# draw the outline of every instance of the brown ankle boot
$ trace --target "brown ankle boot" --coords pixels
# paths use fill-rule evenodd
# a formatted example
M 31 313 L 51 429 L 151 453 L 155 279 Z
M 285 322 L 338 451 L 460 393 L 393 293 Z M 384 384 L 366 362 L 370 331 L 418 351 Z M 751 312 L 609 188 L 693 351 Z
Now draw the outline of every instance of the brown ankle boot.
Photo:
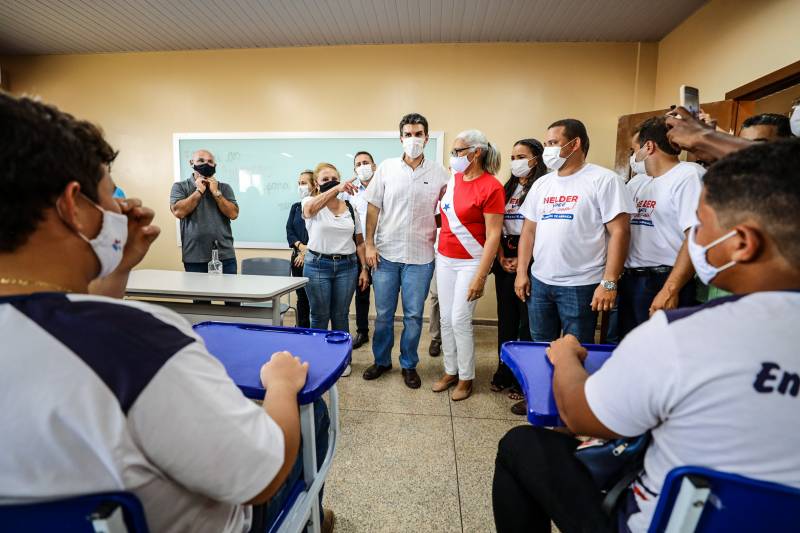
M 450 398 L 454 401 L 459 401 L 467 399 L 471 395 L 472 391 L 472 386 L 473 380 L 459 380 Z
M 432 392 L 444 392 L 449 388 L 455 385 L 458 381 L 457 376 L 453 376 L 446 373 L 432 386 Z

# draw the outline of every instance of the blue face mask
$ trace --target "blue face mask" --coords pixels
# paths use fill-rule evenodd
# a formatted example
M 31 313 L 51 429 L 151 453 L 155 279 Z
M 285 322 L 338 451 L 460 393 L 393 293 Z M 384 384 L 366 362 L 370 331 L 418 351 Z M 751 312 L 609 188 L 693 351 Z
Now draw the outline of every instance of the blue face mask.
M 736 261 L 732 260 L 720 267 L 716 267 L 708 263 L 707 256 L 708 250 L 730 238 L 737 234 L 735 229 L 717 239 L 705 246 L 700 245 L 696 241 L 696 236 L 697 226 L 695 225 L 690 230 L 687 241 L 689 254 L 691 261 L 700 280 L 707 285 L 721 272 L 730 268 L 736 264 Z

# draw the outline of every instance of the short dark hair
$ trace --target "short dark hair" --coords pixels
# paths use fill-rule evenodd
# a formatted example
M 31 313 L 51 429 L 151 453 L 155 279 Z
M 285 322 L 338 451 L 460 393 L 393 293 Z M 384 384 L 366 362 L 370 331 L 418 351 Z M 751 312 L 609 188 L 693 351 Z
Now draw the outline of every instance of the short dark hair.
M 402 136 L 402 130 L 404 125 L 411 124 L 422 124 L 424 131 L 424 133 L 427 137 L 428 133 L 428 122 L 426 118 L 420 114 L 416 113 L 411 113 L 402 117 L 402 118 L 399 124 L 399 131 Z
M 667 137 L 668 128 L 666 122 L 666 117 L 662 116 L 656 116 L 647 119 L 638 126 L 636 132 L 638 135 L 638 143 L 641 145 L 648 141 L 653 141 L 661 151 L 670 155 L 676 156 L 680 154 L 681 150 L 670 143 Z
M 587 131 L 584 124 L 580 120 L 568 118 L 556 121 L 547 128 L 564 127 L 564 134 L 570 142 L 576 137 L 581 140 L 581 145 L 584 155 L 588 155 L 589 147 L 589 139 Z
M 783 115 L 774 113 L 764 113 L 748 117 L 742 124 L 742 128 L 760 125 L 775 126 L 778 137 L 783 137 L 787 138 L 792 136 L 789 118 Z
M 55 107 L 24 97 L 17 98 L 0 90 L 0 189 L 14 192 L 0 197 L 0 252 L 11 252 L 24 244 L 44 218 L 46 209 L 53 207 L 56 199 L 70 182 L 77 181 L 83 193 L 93 201 L 98 202 L 97 186 L 104 175 L 103 166 L 112 163 L 118 154 L 105 140 L 100 129 L 87 121 L 81 121 Z
M 796 268 L 800 268 L 800 219 L 796 216 L 800 209 L 800 138 L 790 138 L 768 143 L 757 143 L 745 149 L 733 153 L 712 164 L 703 178 L 707 202 L 717 213 L 723 226 L 731 227 L 747 217 L 754 217 L 760 221 L 769 235 L 776 243 L 782 255 Z
M 361 155 L 368 155 L 373 164 L 375 163 L 374 156 L 373 158 L 372 154 L 366 151 L 358 151 L 354 156 L 354 164 L 356 159 Z

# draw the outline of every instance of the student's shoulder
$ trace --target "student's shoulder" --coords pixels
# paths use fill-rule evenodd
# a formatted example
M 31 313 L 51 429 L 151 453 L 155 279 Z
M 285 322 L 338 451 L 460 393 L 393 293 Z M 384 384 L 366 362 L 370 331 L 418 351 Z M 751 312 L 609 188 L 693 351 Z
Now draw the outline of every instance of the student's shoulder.
M 136 338 L 140 344 L 158 344 L 168 340 L 171 345 L 188 344 L 198 339 L 188 322 L 179 314 L 162 306 L 134 300 L 124 300 L 94 295 L 69 295 L 67 299 L 69 303 L 69 311 L 76 319 L 82 322 L 81 326 L 84 331 L 112 331 L 115 335 Z

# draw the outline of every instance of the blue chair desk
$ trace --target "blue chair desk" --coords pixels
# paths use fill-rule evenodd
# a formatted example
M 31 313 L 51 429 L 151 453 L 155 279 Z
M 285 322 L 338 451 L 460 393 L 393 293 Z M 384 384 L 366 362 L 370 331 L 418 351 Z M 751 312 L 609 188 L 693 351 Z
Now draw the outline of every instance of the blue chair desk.
M 352 348 L 351 336 L 344 332 L 216 322 L 203 322 L 194 326 L 194 331 L 203 338 L 209 352 L 220 360 L 235 383 L 249 399 L 263 400 L 266 392 L 260 381 L 260 369 L 274 352 L 286 350 L 310 363 L 307 382 L 298 395 L 303 439 L 302 453 L 305 485 L 290 508 L 281 513 L 280 524 L 274 524 L 271 530 L 296 533 L 303 530 L 320 533 L 318 496 L 331 465 L 339 432 L 337 381 L 350 361 Z M 313 403 L 326 392 L 330 392 L 329 410 L 331 422 L 328 451 L 321 465 L 317 468 Z
M 47 533 L 55 531 L 62 533 L 93 533 L 97 531 L 107 531 L 111 533 L 149 533 L 142 504 L 134 494 L 127 492 L 109 492 L 92 494 L 43 502 L 0 506 L 0 531 L 35 533 Z
M 553 367 L 545 352 L 550 343 L 511 341 L 503 344 L 500 358 L 511 370 L 518 381 L 525 396 L 527 404 L 527 417 L 529 422 L 535 426 L 555 427 L 564 425 L 559 416 L 558 411 L 552 391 L 553 373 Z M 610 345 L 583 345 L 589 352 L 585 362 L 585 367 L 590 374 L 599 369 L 611 355 L 616 346 Z
M 674 532 L 721 533 L 740 531 L 756 532 L 798 531 L 798 510 L 800 506 L 800 489 L 775 483 L 767 482 L 696 466 L 682 466 L 669 471 L 662 488 L 656 509 L 648 531 L 652 533 Z

